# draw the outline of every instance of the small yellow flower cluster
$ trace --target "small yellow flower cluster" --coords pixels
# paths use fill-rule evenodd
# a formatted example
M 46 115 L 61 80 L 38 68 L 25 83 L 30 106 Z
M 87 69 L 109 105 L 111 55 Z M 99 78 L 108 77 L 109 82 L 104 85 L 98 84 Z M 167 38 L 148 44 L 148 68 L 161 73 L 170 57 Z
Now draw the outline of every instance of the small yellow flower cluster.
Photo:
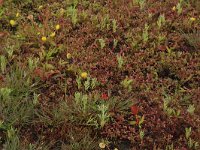
M 192 17 L 191 16 L 190 21 L 192 21 L 192 22 L 196 20 L 196 18 Z
M 40 39 L 44 42 L 48 41 L 47 40 L 47 37 L 45 36 L 44 36 Z
M 87 72 L 82 72 L 81 74 L 81 78 L 86 79 L 88 75 Z
M 58 23 L 55 27 L 55 29 L 57 32 L 60 28 L 60 25 Z M 51 38 L 52 36 L 52 38 L 56 36 L 56 32 L 55 31 L 51 33 L 50 36 Z
M 15 20 L 13 19 L 12 18 L 9 22 L 12 27 L 16 26 L 17 24 Z M 15 18 L 18 18 L 20 14 L 19 13 L 18 11 L 15 16 L 17 17 Z
M 16 24 L 16 21 L 14 20 L 10 20 L 10 24 L 13 28 Z
M 57 31 L 61 28 L 59 24 L 58 23 L 55 27 L 55 31 L 49 34 L 51 35 L 48 35 L 52 38 L 56 36 L 56 31 Z M 47 37 L 45 36 L 44 36 L 40 39 L 44 42 L 48 41 L 47 40 Z
M 60 25 L 58 23 L 55 27 L 56 30 L 59 30 L 60 29 Z

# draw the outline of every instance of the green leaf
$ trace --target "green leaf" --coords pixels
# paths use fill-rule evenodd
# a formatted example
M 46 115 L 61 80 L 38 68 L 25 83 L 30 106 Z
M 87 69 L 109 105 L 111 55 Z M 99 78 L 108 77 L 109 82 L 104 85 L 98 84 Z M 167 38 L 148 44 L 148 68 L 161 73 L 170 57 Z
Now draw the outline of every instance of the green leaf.
M 130 126 L 131 125 L 135 125 L 136 123 L 136 121 L 129 121 Z

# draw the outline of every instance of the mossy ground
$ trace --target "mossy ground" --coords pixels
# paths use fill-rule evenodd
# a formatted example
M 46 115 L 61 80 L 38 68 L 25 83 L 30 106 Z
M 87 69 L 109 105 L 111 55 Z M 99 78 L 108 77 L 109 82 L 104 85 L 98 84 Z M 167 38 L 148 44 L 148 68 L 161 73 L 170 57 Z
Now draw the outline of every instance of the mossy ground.
M 179 0 L 97 0 L 0 0 L 0 149 L 15 150 L 23 149 L 34 150 L 45 149 L 60 150 L 95 150 L 100 149 L 99 143 L 107 144 L 105 149 L 112 150 L 116 148 L 120 150 L 134 149 L 138 150 L 145 149 L 149 150 L 158 149 L 174 150 L 199 149 L 200 137 L 200 77 L 200 13 L 198 0 L 185 1 Z

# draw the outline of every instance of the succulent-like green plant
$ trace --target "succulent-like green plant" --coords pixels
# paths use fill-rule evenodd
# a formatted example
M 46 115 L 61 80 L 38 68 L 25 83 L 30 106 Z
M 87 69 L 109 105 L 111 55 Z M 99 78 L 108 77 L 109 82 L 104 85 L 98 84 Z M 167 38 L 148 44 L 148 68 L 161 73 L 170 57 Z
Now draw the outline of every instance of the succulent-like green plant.
M 104 39 L 100 39 L 98 40 L 100 44 L 100 48 L 103 49 L 106 45 L 105 40 Z
M 146 22 L 145 25 L 142 35 L 143 42 L 146 43 L 148 41 L 149 37 L 149 32 L 148 34 L 149 26 Z
M 74 5 L 75 6 L 71 6 L 67 8 L 67 16 L 70 16 L 71 18 L 71 20 L 74 27 L 78 22 L 78 14 L 76 6 Z
M 140 139 L 143 140 L 145 133 L 143 130 L 140 130 L 139 135 L 140 135 Z
M 118 68 L 121 69 L 122 68 L 124 64 L 124 60 L 122 56 L 121 55 L 117 55 Z
M 162 26 L 163 25 L 165 24 L 165 17 L 163 13 L 162 15 L 160 15 L 157 21 L 158 28 L 160 29 Z
M 194 114 L 195 108 L 194 104 L 190 105 L 192 104 L 190 104 L 187 110 L 187 112 L 189 112 L 192 116 Z
M 117 22 L 114 18 L 112 21 L 112 29 L 114 33 L 117 31 Z
M 7 60 L 5 56 L 1 55 L 0 57 L 0 61 L 1 71 L 3 73 L 5 73 L 7 64 Z
M 109 121 L 110 117 L 110 115 L 108 113 L 108 107 L 109 109 L 108 105 L 104 104 L 102 104 L 98 106 L 98 109 L 100 112 L 98 115 L 100 126 L 102 128 L 103 128 L 105 124 Z
M 126 89 L 128 89 L 129 93 L 132 89 L 132 85 L 133 81 L 134 80 L 126 78 L 122 81 L 121 82 L 122 86 Z

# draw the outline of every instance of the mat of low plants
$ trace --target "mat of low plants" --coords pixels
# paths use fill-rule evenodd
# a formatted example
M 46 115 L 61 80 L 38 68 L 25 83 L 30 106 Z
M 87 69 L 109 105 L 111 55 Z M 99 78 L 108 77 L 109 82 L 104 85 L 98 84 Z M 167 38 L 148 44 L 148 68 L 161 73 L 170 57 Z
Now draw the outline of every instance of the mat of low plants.
M 98 150 L 102 149 L 110 150 L 200 150 L 200 12 L 200 1 L 196 0 L 0 0 L 0 149 L 7 150 Z

